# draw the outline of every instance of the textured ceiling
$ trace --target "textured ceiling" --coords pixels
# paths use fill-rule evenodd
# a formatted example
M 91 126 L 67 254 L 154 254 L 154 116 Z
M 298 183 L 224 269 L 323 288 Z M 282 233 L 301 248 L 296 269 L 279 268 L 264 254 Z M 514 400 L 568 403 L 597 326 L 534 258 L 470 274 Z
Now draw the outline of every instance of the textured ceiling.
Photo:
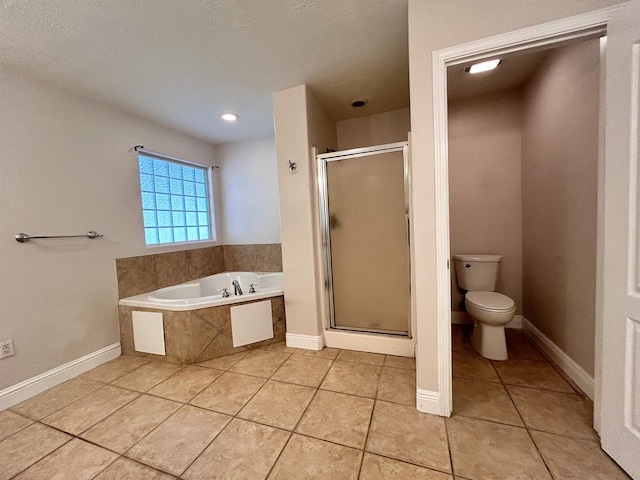
M 107 102 L 215 143 L 265 136 L 273 133 L 272 92 L 302 84 L 308 84 L 332 117 L 338 120 L 409 107 L 407 24 L 407 0 L 19 0 L 0 0 L 0 65 L 29 72 L 91 97 Z M 241 118 L 235 125 L 226 124 L 219 118 L 223 111 L 235 111 Z M 370 103 L 359 111 L 349 107 L 351 100 L 366 97 Z
M 475 62 L 452 66 L 447 69 L 448 83 L 447 87 L 449 101 L 519 87 L 525 84 L 536 71 L 538 67 L 548 54 L 549 50 L 539 50 L 503 57 L 501 63 L 495 70 L 471 75 L 463 70 Z

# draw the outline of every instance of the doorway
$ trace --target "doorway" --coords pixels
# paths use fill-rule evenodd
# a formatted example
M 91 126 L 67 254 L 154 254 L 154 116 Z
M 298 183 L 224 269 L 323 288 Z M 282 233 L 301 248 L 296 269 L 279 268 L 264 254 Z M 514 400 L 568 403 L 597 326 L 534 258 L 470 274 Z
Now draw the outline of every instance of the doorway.
M 450 239 L 448 234 L 449 228 L 449 199 L 447 103 L 447 67 L 499 56 L 510 55 L 516 52 L 531 51 L 548 48 L 579 39 L 601 36 L 606 32 L 606 26 L 613 12 L 608 10 L 570 19 L 573 21 L 553 22 L 546 24 L 435 52 L 433 60 L 434 89 L 435 173 L 436 203 L 436 230 L 441 233 L 436 237 L 437 299 L 439 368 L 438 373 L 440 413 L 449 416 L 452 411 L 451 316 Z M 602 260 L 601 238 L 602 230 L 599 224 L 598 229 L 598 275 L 600 275 Z M 601 304 L 601 290 L 597 294 L 597 312 Z M 598 363 L 598 352 L 596 352 L 596 366 Z

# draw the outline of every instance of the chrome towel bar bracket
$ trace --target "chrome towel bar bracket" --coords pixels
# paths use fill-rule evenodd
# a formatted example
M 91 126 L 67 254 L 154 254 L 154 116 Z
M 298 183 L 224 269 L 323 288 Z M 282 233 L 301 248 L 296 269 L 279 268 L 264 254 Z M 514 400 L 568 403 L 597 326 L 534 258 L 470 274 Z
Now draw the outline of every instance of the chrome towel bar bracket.
M 85 238 L 93 239 L 103 237 L 103 235 L 98 233 L 94 231 L 90 231 L 85 234 L 79 235 L 68 235 L 46 236 L 31 236 L 25 233 L 18 233 L 15 237 L 17 242 L 24 243 L 32 239 L 41 239 L 64 238 Z

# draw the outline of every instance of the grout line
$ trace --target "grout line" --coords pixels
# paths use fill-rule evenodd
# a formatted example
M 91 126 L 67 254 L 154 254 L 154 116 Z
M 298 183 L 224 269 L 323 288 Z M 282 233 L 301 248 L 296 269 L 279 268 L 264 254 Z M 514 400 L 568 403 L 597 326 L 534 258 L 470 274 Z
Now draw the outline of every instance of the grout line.
M 289 443 L 299 425 L 314 399 L 319 391 L 319 387 L 323 382 L 326 377 L 333 366 L 335 359 L 333 359 L 329 368 L 323 377 L 318 386 L 315 390 L 314 394 L 291 432 L 285 444 L 275 460 L 271 466 L 265 478 L 268 478 L 271 474 Z M 275 375 L 280 368 L 277 369 L 272 376 Z M 246 406 L 249 402 L 244 405 Z
M 54 453 L 65 445 L 72 441 L 72 440 L 77 437 L 71 436 L 71 438 L 63 443 L 53 450 L 40 458 L 31 463 L 26 467 L 18 472 L 13 476 L 11 478 L 13 479 L 41 461 Z M 36 422 L 39 423 L 41 422 Z M 67 432 L 62 432 L 65 433 Z
M 360 477 L 364 460 L 365 453 L 367 453 L 367 445 L 371 429 L 373 418 L 374 413 L 377 405 L 377 399 L 374 399 L 374 402 L 369 419 L 367 431 L 365 438 L 363 449 L 363 453 L 358 472 L 358 478 Z
M 450 439 L 448 429 L 448 420 L 446 417 L 444 420 L 445 435 L 449 457 L 449 462 L 451 470 L 451 475 L 454 479 L 455 477 L 455 472 L 453 462 L 453 455 L 452 455 Z

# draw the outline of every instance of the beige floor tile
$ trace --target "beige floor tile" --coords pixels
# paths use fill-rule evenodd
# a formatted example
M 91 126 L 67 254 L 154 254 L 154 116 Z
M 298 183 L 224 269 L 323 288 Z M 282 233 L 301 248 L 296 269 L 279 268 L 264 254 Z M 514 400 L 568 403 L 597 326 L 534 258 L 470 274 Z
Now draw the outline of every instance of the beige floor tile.
M 273 352 L 257 349 L 259 350 L 252 350 L 249 354 L 230 369 L 230 371 L 237 373 L 256 376 L 264 378 L 268 378 L 272 376 L 285 361 L 289 358 L 290 354 L 279 352 Z
M 217 358 L 196 364 L 199 366 L 216 369 L 220 370 L 225 371 L 229 369 L 235 365 L 250 353 L 249 351 L 245 351 Z
M 107 450 L 78 439 L 74 439 L 41 460 L 19 475 L 16 479 L 23 480 L 67 480 L 71 479 L 78 480 L 91 480 L 119 456 Z
M 134 392 L 109 385 L 104 385 L 103 387 L 73 403 L 53 414 L 43 419 L 42 422 L 46 424 L 72 434 L 77 435 L 97 423 L 136 398 L 139 394 Z
M 362 396 L 371 398 L 375 398 L 379 378 L 382 368 L 378 366 L 345 362 L 335 361 L 320 387 L 321 389 Z
M 336 359 L 336 360 L 348 362 L 360 363 L 372 365 L 382 366 L 385 359 L 385 355 L 372 353 L 348 350 L 341 350 Z
M 186 366 L 176 374 L 152 388 L 148 393 L 183 403 L 187 402 L 218 378 L 224 372 L 217 370 L 194 366 Z
M 359 480 L 450 480 L 454 477 L 450 475 L 410 464 L 368 453 L 365 453 L 360 474 Z
M 309 404 L 316 390 L 308 387 L 273 381 L 268 381 L 262 388 L 237 415 L 238 417 L 279 428 L 293 430 Z
M 32 424 L 33 420 L 8 410 L 0 411 L 0 441 L 1 441 L 8 437 Z
M 525 386 L 561 392 L 572 393 L 576 393 L 573 389 L 558 373 L 549 363 L 529 360 L 522 360 L 515 359 L 502 362 L 493 362 L 496 369 L 503 382 L 508 385 Z
M 378 386 L 377 398 L 386 401 L 408 405 L 415 405 L 416 401 L 416 374 L 415 370 L 384 367 L 383 366 Z
M 126 456 L 168 473 L 179 476 L 200 454 L 227 424 L 232 417 L 187 405 L 177 412 L 127 452 Z
M 464 378 L 470 378 L 496 382 L 500 382 L 500 378 L 490 361 L 478 355 L 473 355 L 457 352 L 453 352 L 453 376 Z
M 127 355 L 123 355 L 83 374 L 81 377 L 82 378 L 98 381 L 105 383 L 110 383 L 149 362 L 148 358 Z
M 268 480 L 299 480 L 320 479 L 343 480 L 356 480 L 358 476 L 358 470 L 362 455 L 361 451 L 315 439 L 294 434 L 288 443 L 270 475 Z
M 39 420 L 53 413 L 98 389 L 104 386 L 102 383 L 82 378 L 75 378 L 43 392 L 35 396 L 12 407 L 11 410 L 15 412 L 35 420 Z
M 453 406 L 454 414 L 518 426 L 524 426 L 520 416 L 503 385 L 486 381 L 457 378 L 453 378 Z
M 285 431 L 243 420 L 236 418 L 229 424 L 193 464 L 181 477 L 188 480 L 263 480 L 268 474 L 291 434 Z
M 264 350 L 280 352 L 289 353 L 294 353 L 297 349 L 292 347 L 288 347 L 286 346 L 286 342 L 277 342 L 279 343 L 275 343 L 262 346 L 260 348 Z
M 67 442 L 72 439 L 72 437 L 49 427 L 39 424 L 34 424 L 20 431 L 0 442 L 0 480 L 6 480 L 11 478 Z
M 141 392 L 146 392 L 156 385 L 160 383 L 176 373 L 184 367 L 182 365 L 159 361 L 154 361 L 146 364 L 126 375 L 113 382 L 113 385 Z
M 306 435 L 356 448 L 363 449 L 364 447 L 375 400 L 339 393 L 319 390 L 316 394 L 295 431 Z
M 386 355 L 385 358 L 384 366 L 389 367 L 398 368 L 409 369 L 416 370 L 416 362 L 415 358 L 411 357 L 402 357 L 398 356 Z
M 375 406 L 366 447 L 366 451 L 446 472 L 451 472 L 449 453 L 445 428 L 444 419 L 437 416 L 418 412 L 414 407 L 402 405 L 381 401 L 377 401 Z
M 521 329 L 505 329 L 505 333 L 507 344 L 509 359 L 518 359 L 540 361 L 546 361 L 546 359 L 538 349 Z
M 454 470 L 457 475 L 474 479 L 517 480 L 552 480 L 544 463 L 526 429 L 517 427 L 498 424 L 481 420 L 457 416 L 447 419 L 448 434 Z
M 238 374 L 230 372 L 226 372 L 217 379 L 189 402 L 193 405 L 231 415 L 236 415 L 266 382 L 266 379 L 251 376 Z
M 473 329 L 473 325 L 452 325 L 452 351 L 456 352 L 465 353 L 471 355 L 479 355 L 471 343 L 470 335 Z
M 116 452 L 123 453 L 131 447 L 181 407 L 179 403 L 148 395 L 142 395 L 130 403 L 84 432 L 81 436 L 85 439 Z
M 95 480 L 170 480 L 176 478 L 146 466 L 140 464 L 124 457 L 120 457 L 106 469 L 95 478 Z
M 321 358 L 325 358 L 334 360 L 336 358 L 340 351 L 339 349 L 326 347 L 321 350 L 315 351 L 317 350 L 298 349 L 293 353 L 305 356 L 312 356 Z
M 317 388 L 321 383 L 333 362 L 332 360 L 320 358 L 297 355 L 291 355 L 272 377 L 273 381 L 274 380 Z
M 592 404 L 586 399 L 577 395 L 518 387 L 508 386 L 508 390 L 527 427 L 537 430 L 588 439 L 598 439 L 597 435 L 593 428 L 592 418 L 593 414 Z
M 628 475 L 604 453 L 597 442 L 586 440 L 574 439 L 547 433 L 533 431 L 531 434 L 534 440 L 553 475 L 558 480 L 581 480 L 585 479 L 596 480 L 624 480 L 629 479 Z

